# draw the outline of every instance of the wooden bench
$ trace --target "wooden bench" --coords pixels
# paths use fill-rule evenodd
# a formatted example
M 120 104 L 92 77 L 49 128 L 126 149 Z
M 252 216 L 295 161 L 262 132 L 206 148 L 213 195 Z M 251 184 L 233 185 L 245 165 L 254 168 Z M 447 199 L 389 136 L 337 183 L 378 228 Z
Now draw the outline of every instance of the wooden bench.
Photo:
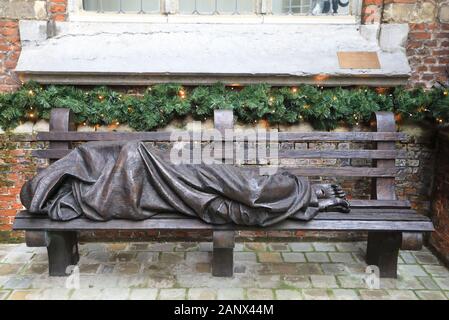
M 396 277 L 398 254 L 400 249 L 411 250 L 420 250 L 423 242 L 423 233 L 433 231 L 433 225 L 429 218 L 412 210 L 408 201 L 397 200 L 395 193 L 395 159 L 405 158 L 405 152 L 396 149 L 396 142 L 406 140 L 406 134 L 396 132 L 394 114 L 386 112 L 378 112 L 375 116 L 377 132 L 282 132 L 278 133 L 279 143 L 286 142 L 358 142 L 378 146 L 374 149 L 334 150 L 279 150 L 279 158 L 314 159 L 372 159 L 369 167 L 344 166 L 340 167 L 305 167 L 287 168 L 290 172 L 303 176 L 342 177 L 366 177 L 372 180 L 371 200 L 351 200 L 351 214 L 335 212 L 321 212 L 313 221 L 306 222 L 287 220 L 264 229 L 295 231 L 302 230 L 335 231 L 368 231 L 368 237 L 366 261 L 368 265 L 375 265 L 379 267 L 381 277 Z M 97 222 L 82 218 L 66 222 L 53 221 L 44 216 L 31 215 L 26 211 L 22 211 L 17 214 L 13 227 L 14 230 L 25 230 L 27 246 L 47 246 L 50 276 L 65 276 L 67 267 L 78 263 L 77 232 L 97 230 L 211 230 L 213 237 L 212 274 L 216 276 L 233 276 L 233 253 L 235 232 L 239 230 L 256 230 L 261 228 L 231 225 L 209 225 L 200 220 L 176 214 L 161 214 L 145 221 L 114 220 L 105 222 Z M 71 112 L 67 109 L 52 109 L 50 123 L 50 132 L 37 133 L 37 141 L 49 141 L 48 150 L 34 150 L 32 155 L 54 161 L 66 155 L 72 147 L 73 142 L 120 140 L 138 140 L 158 142 L 170 142 L 170 132 L 75 132 Z M 233 127 L 233 112 L 217 111 L 215 115 L 215 127 L 220 130 Z M 350 195 L 352 190 L 346 190 Z

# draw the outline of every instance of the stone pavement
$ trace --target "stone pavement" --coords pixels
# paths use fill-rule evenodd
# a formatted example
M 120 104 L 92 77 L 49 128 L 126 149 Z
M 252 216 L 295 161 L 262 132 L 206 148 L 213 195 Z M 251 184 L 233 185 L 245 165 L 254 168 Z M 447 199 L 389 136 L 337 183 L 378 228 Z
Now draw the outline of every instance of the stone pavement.
M 173 242 L 168 243 L 90 243 L 80 245 L 80 255 L 79 272 L 75 271 L 69 282 L 60 277 L 48 277 L 46 248 L 28 248 L 23 244 L 0 244 L 0 299 L 283 299 L 449 299 L 449 272 L 427 248 L 417 252 L 402 251 L 399 260 L 399 279 L 380 279 L 379 289 L 370 289 L 367 284 L 369 278 L 363 258 L 366 242 L 310 242 L 270 243 L 256 242 L 235 244 L 235 275 L 231 278 L 217 278 L 210 275 L 211 243 L 195 243 Z

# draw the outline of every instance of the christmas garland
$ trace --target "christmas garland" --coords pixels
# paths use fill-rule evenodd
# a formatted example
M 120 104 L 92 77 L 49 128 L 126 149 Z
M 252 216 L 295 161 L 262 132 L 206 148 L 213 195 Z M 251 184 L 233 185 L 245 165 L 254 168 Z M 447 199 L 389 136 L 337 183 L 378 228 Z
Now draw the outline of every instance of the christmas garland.
M 248 123 L 266 120 L 271 124 L 291 124 L 307 121 L 317 129 L 331 130 L 340 124 L 353 125 L 368 122 L 374 111 L 394 111 L 398 117 L 432 121 L 441 126 L 449 120 L 449 97 L 447 88 L 436 88 L 426 91 L 422 89 L 408 90 L 400 87 L 395 89 L 375 88 L 324 88 L 320 86 L 302 85 L 295 87 L 271 87 L 267 85 L 227 86 L 220 84 L 209 86 L 186 87 L 176 84 L 163 84 L 151 86 L 140 92 L 119 92 L 107 87 L 99 87 L 88 89 L 72 86 L 44 86 L 31 82 L 21 87 L 18 91 L 0 94 L 0 126 L 4 131 L 13 128 L 24 121 L 36 121 L 40 119 L 49 119 L 51 108 L 69 108 L 75 113 L 75 120 L 78 124 L 93 125 L 105 125 L 123 123 L 139 131 L 148 131 L 164 126 L 174 119 L 190 115 L 195 119 L 202 120 L 212 117 L 214 109 L 233 109 L 239 121 Z

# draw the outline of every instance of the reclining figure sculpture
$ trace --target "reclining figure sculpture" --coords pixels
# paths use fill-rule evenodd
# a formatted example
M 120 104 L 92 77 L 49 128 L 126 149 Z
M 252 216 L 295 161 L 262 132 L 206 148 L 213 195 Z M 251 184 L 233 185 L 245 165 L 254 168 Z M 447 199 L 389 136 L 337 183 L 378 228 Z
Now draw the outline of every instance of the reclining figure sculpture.
M 101 221 L 116 219 L 143 220 L 161 213 L 179 213 L 199 218 L 208 223 L 215 224 L 233 223 L 243 225 L 268 226 L 289 218 L 307 221 L 314 218 L 318 212 L 330 209 L 349 213 L 349 204 L 345 199 L 345 193 L 338 185 L 326 184 L 311 184 L 307 178 L 295 176 L 287 172 L 281 172 L 266 176 L 231 165 L 217 164 L 210 165 L 200 164 L 172 164 L 165 154 L 141 141 L 115 142 L 89 142 L 78 147 L 63 158 L 47 167 L 24 185 L 21 191 L 21 201 L 31 214 L 47 215 L 54 220 L 66 221 L 80 217 Z

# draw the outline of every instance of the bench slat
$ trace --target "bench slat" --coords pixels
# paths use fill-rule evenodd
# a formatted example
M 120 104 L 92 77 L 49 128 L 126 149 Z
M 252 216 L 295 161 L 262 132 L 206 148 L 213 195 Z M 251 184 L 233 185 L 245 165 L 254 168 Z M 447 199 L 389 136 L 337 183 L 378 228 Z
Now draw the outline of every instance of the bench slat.
M 294 175 L 308 177 L 318 176 L 325 177 L 395 177 L 397 173 L 397 168 L 382 168 L 362 167 L 358 167 L 348 166 L 346 167 L 279 167 L 278 170 L 281 171 L 287 171 Z M 269 167 L 263 167 L 256 165 L 247 165 L 242 168 L 247 168 L 250 170 L 258 170 L 262 168 L 266 169 Z
M 314 159 L 320 158 L 327 159 L 399 159 L 406 158 L 406 152 L 402 150 L 312 150 L 309 149 L 305 150 L 279 150 L 277 155 L 279 158 Z M 72 150 L 52 149 L 48 149 L 44 150 L 33 150 L 31 155 L 40 158 L 59 159 L 68 154 Z M 258 159 L 270 159 L 277 158 L 269 155 L 266 157 L 258 157 Z M 215 152 L 221 152 L 219 150 Z
M 114 220 L 103 222 L 97 222 L 86 219 L 77 219 L 65 222 L 52 221 L 48 219 L 16 219 L 13 226 L 13 230 L 63 230 L 67 231 L 96 230 L 153 230 L 157 229 L 174 230 L 184 229 L 195 230 L 261 230 L 261 227 L 252 227 L 233 225 L 229 224 L 225 225 L 214 225 L 208 224 L 198 219 L 186 218 L 188 219 L 149 219 L 141 221 L 118 220 Z M 433 226 L 431 221 L 408 221 L 356 220 L 315 220 L 304 222 L 292 220 L 287 220 L 273 226 L 263 228 L 263 230 L 349 230 L 370 231 L 374 230 L 385 231 L 433 231 Z
M 110 141 L 127 140 L 158 141 L 162 142 L 167 141 L 171 141 L 172 132 L 159 132 L 154 132 L 42 132 L 38 133 L 36 139 L 39 141 Z M 403 141 L 407 140 L 407 134 L 399 132 L 303 132 L 278 132 L 278 139 L 280 142 L 285 141 Z M 206 133 L 201 136 L 201 141 L 211 141 L 211 136 Z M 235 132 L 234 140 L 244 137 L 244 133 Z M 191 134 L 191 132 L 184 131 L 180 131 L 179 134 Z M 223 136 L 222 140 L 226 140 Z

